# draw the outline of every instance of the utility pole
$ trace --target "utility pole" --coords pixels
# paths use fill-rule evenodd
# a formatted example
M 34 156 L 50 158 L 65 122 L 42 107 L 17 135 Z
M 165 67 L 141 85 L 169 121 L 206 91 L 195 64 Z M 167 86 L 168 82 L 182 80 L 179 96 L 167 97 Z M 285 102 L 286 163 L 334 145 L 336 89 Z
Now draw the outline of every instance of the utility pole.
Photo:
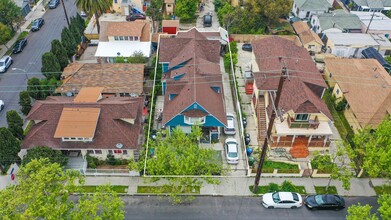
M 61 0 L 62 5 L 65 15 L 65 17 L 67 22 L 68 28 L 70 24 L 69 21 L 66 9 L 64 4 L 64 0 Z
M 253 188 L 253 192 L 256 192 L 258 187 L 262 171 L 263 165 L 265 161 L 267 148 L 268 148 L 268 139 L 271 138 L 271 134 L 274 122 L 276 116 L 276 112 L 272 109 L 272 114 L 269 123 L 266 136 L 264 140 L 264 142 L 258 166 L 254 184 Z M 287 74 L 287 69 L 285 65 L 282 68 L 276 97 L 275 102 L 275 110 L 278 110 L 278 107 L 284 82 Z M 280 63 L 283 57 L 279 57 Z
M 378 10 L 374 9 L 373 10 L 373 11 L 370 21 L 368 25 L 365 33 L 367 33 L 369 29 L 371 24 L 376 11 Z

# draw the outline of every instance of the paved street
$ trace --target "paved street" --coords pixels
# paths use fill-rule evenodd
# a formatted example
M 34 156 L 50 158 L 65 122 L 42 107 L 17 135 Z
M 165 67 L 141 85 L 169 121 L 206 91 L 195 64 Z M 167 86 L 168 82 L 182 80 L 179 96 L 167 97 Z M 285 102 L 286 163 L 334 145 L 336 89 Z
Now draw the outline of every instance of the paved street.
M 50 50 L 51 46 L 51 41 L 54 39 L 60 39 L 62 30 L 66 25 L 65 16 L 61 4 L 55 9 L 47 10 L 43 17 L 46 22 L 39 32 L 31 32 L 27 38 L 29 42 L 21 54 L 11 55 L 14 61 L 10 69 L 5 73 L 0 75 L 0 100 L 5 101 L 5 109 L 0 112 L 0 127 L 7 126 L 6 121 L 6 112 L 10 110 L 18 110 L 19 112 L 20 107 L 18 103 L 19 101 L 19 92 L 26 89 L 27 78 L 38 77 L 43 77 L 40 73 L 41 65 L 41 58 L 42 54 Z M 69 18 L 76 15 L 76 8 L 73 0 L 64 0 L 67 10 Z M 19 68 L 13 72 L 12 68 Z M 35 13 L 39 13 L 37 10 Z
M 261 199 L 258 197 L 199 197 L 189 205 L 173 205 L 165 198 L 157 197 L 153 196 L 149 197 L 144 196 L 122 197 L 125 203 L 126 219 L 146 219 L 150 220 L 155 219 L 163 220 L 188 219 L 222 220 L 241 219 L 284 220 L 301 220 L 305 219 L 328 220 L 334 220 L 345 219 L 347 212 L 347 208 L 340 211 L 335 211 L 321 210 L 311 211 L 304 207 L 297 209 L 265 209 L 260 203 Z M 369 204 L 374 207 L 373 210 L 378 208 L 376 197 L 350 197 L 346 199 L 346 206 L 359 203 L 363 204 Z

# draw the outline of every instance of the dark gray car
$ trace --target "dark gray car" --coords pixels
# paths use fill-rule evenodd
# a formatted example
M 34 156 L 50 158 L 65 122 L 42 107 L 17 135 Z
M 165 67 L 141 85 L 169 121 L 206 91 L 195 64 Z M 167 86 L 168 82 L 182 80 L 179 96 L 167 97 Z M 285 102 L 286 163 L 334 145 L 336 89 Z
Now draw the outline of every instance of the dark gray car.
M 41 28 L 44 24 L 44 19 L 40 18 L 37 19 L 36 18 L 33 22 L 31 29 L 31 31 L 34 31 L 32 32 L 40 30 Z
M 51 0 L 49 4 L 49 8 L 51 9 L 55 9 L 59 4 L 59 0 Z

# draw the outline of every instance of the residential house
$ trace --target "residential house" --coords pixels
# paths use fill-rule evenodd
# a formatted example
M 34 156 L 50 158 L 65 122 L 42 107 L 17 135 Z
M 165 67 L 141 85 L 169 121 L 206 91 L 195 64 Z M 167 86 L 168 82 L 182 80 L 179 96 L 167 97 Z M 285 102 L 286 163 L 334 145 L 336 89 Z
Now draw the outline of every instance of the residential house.
M 78 94 L 81 89 L 85 87 L 99 87 L 103 88 L 102 94 L 104 97 L 117 96 L 129 96 L 136 97 L 143 94 L 144 70 L 144 64 L 132 64 L 118 63 L 114 64 L 110 63 L 101 64 L 95 63 L 70 63 L 64 70 L 61 76 L 62 81 L 62 85 L 57 88 L 56 92 L 66 96 L 72 96 Z
M 376 34 L 380 34 L 384 35 L 388 38 L 390 39 L 391 37 L 391 19 L 382 13 L 378 12 L 372 13 L 374 12 L 353 11 L 351 11 L 351 13 L 357 15 L 361 21 L 362 25 L 362 32 L 365 33 Z
M 375 48 L 383 57 L 386 54 L 391 54 L 391 43 L 388 39 L 383 36 L 379 35 L 375 35 L 358 33 L 327 33 L 326 37 L 327 41 L 327 53 L 331 53 L 339 57 L 343 57 L 350 58 L 354 57 L 355 58 L 361 57 L 361 54 L 363 50 L 371 47 Z
M 176 127 L 180 128 L 187 133 L 191 132 L 191 126 L 196 125 L 200 125 L 203 131 L 204 135 L 202 142 L 209 142 L 219 139 L 219 136 L 227 122 L 222 79 L 222 72 L 221 68 L 223 65 L 220 60 L 221 46 L 220 40 L 216 39 L 210 40 L 195 28 L 188 31 L 180 31 L 171 38 L 160 38 L 159 63 L 163 68 L 162 85 L 164 100 L 164 107 L 162 110 L 162 124 L 170 130 Z
M 378 12 L 387 11 L 391 10 L 391 0 L 350 0 L 350 1 L 352 4 L 352 10 L 355 11 L 360 11 L 371 12 L 373 11 Z
M 374 129 L 385 117 L 390 116 L 391 110 L 391 77 L 380 64 L 376 59 L 352 59 L 330 58 L 325 58 L 325 69 L 324 76 L 329 82 L 330 87 L 333 88 L 333 94 L 337 99 L 336 103 L 345 98 L 347 104 L 344 110 L 344 114 L 349 124 L 355 132 L 367 126 L 372 126 Z
M 175 0 L 164 0 L 163 3 L 163 13 L 167 15 L 174 15 L 175 7 Z
M 320 53 L 324 44 L 323 43 L 319 36 L 313 31 L 309 27 L 306 22 L 301 21 L 297 21 L 292 24 L 293 27 L 296 33 L 299 37 L 303 45 L 303 47 L 307 49 L 311 54 L 315 54 Z
M 277 116 L 273 126 L 272 135 L 270 146 L 273 148 L 284 148 L 289 150 L 293 157 L 307 157 L 309 150 L 321 150 L 327 148 L 330 144 L 330 137 L 333 133 L 330 126 L 332 117 L 326 105 L 322 100 L 323 94 L 327 86 L 311 57 L 305 48 L 297 46 L 292 42 L 276 36 L 264 39 L 256 39 L 252 41 L 253 51 L 253 58 L 256 62 L 256 66 L 257 71 L 253 72 L 255 81 L 252 102 L 252 106 L 254 110 L 258 125 L 260 141 L 264 139 L 269 119 L 273 111 L 277 111 Z M 286 68 L 287 77 L 281 92 L 281 96 L 278 109 L 275 109 L 275 105 L 274 101 L 276 97 L 281 72 L 284 67 Z
M 391 74 L 391 64 L 386 61 L 385 59 L 375 48 L 371 47 L 362 51 L 362 57 L 368 59 L 376 59 L 385 69 L 385 70 Z
M 116 12 L 121 13 L 121 14 L 126 16 L 130 15 L 134 13 L 145 13 L 145 8 L 146 2 L 145 4 L 144 0 L 113 0 L 112 9 Z
M 162 20 L 162 32 L 169 34 L 176 34 L 179 30 L 179 20 Z
M 322 14 L 328 12 L 332 7 L 332 2 L 328 0 L 294 0 L 293 4 L 292 13 L 296 16 L 302 19 L 310 19 L 314 15 Z
M 134 158 L 138 159 L 139 152 L 138 151 L 144 139 L 143 134 L 143 120 L 142 111 L 144 102 L 142 98 L 136 97 L 114 97 L 104 98 L 101 93 L 104 88 L 94 87 L 85 87 L 80 90 L 79 94 L 75 97 L 50 96 L 45 100 L 37 100 L 27 116 L 27 120 L 34 123 L 21 144 L 22 156 L 29 149 L 39 146 L 47 146 L 53 149 L 60 150 L 65 154 L 71 157 L 85 158 L 87 154 L 104 160 L 109 155 L 114 155 L 115 158 L 128 159 Z
M 358 16 L 354 14 L 350 14 L 342 10 L 336 10 L 329 13 L 325 13 L 320 15 L 316 15 L 312 16 L 311 21 L 312 30 L 314 30 L 317 34 L 324 33 L 362 33 L 362 27 L 361 22 Z
M 137 52 L 141 52 L 145 57 L 149 57 L 151 53 L 151 31 L 150 22 L 143 20 L 135 20 L 137 21 L 129 22 L 125 21 L 109 22 L 105 21 L 100 23 L 100 29 L 99 42 L 98 47 L 96 51 L 95 56 L 100 63 L 115 63 L 117 57 L 129 57 L 133 55 Z

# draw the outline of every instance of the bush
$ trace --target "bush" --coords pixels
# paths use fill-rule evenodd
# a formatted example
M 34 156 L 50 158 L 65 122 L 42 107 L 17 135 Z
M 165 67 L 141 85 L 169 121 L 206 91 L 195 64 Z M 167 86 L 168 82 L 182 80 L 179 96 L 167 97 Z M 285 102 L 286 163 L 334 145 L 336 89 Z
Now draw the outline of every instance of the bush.
M 108 155 L 106 161 L 109 165 L 116 165 L 116 158 L 115 160 L 114 155 Z
M 268 191 L 271 192 L 279 191 L 279 185 L 275 183 L 269 183 L 268 187 Z
M 280 189 L 282 190 L 280 191 L 291 192 L 297 192 L 297 188 L 291 181 L 285 180 L 282 184 Z
M 230 41 L 230 48 L 232 53 L 235 54 L 233 53 L 237 54 L 238 53 L 237 42 L 236 41 L 232 41 L 231 43 Z

